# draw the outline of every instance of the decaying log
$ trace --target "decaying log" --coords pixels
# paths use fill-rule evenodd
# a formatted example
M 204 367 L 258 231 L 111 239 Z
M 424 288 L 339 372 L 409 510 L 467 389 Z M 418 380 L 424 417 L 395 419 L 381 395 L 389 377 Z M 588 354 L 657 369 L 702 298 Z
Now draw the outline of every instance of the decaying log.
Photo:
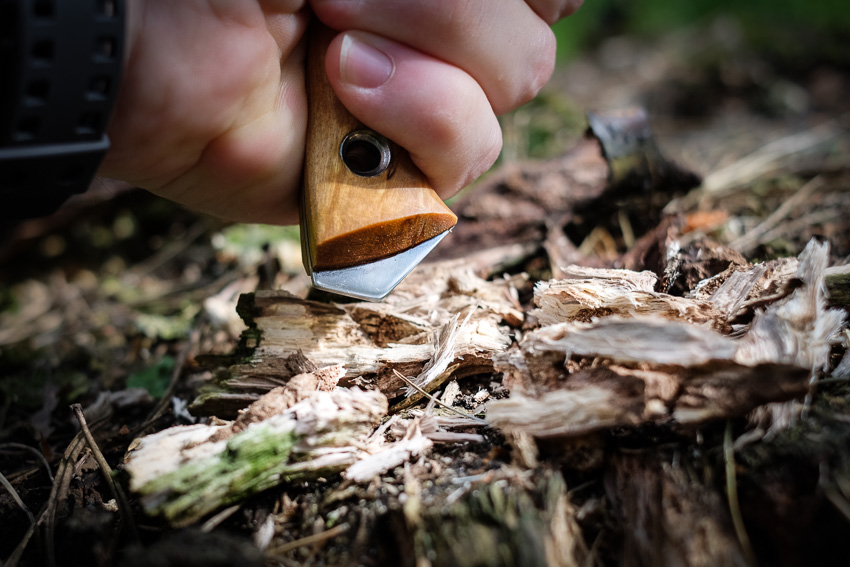
M 757 265 L 741 276 L 728 278 L 710 297 L 702 313 L 713 313 L 723 321 L 738 314 L 750 297 L 749 308 L 759 307 L 747 328 L 738 329 L 738 339 L 718 332 L 710 326 L 696 326 L 688 308 L 670 309 L 671 305 L 691 306 L 699 303 L 664 301 L 665 297 L 635 283 L 641 276 L 615 278 L 605 270 L 597 280 L 569 280 L 538 287 L 538 317 L 546 321 L 564 320 L 586 308 L 610 315 L 583 322 L 554 323 L 526 334 L 516 351 L 498 356 L 497 369 L 513 366 L 511 381 L 512 398 L 489 403 L 487 420 L 505 431 L 525 433 L 538 437 L 572 436 L 620 425 L 632 425 L 646 421 L 694 424 L 722 417 L 742 415 L 763 404 L 795 398 L 807 392 L 811 378 L 828 367 L 830 350 L 845 322 L 844 311 L 829 308 L 824 283 L 829 247 L 812 242 L 801 255 L 794 279 L 800 284 L 791 293 L 769 294 L 778 285 L 759 284 L 768 268 Z M 654 315 L 623 317 L 653 307 Z M 592 270 L 581 271 L 586 277 Z
M 507 431 L 542 436 L 570 435 L 647 421 L 693 423 L 746 413 L 761 404 L 791 399 L 806 393 L 810 376 L 827 368 L 829 350 L 844 322 L 843 311 L 829 308 L 823 280 L 829 251 L 825 245 L 810 244 L 798 260 L 774 261 L 745 268 L 733 262 L 726 270 L 696 285 L 688 298 L 655 291 L 658 281 L 653 273 L 569 267 L 564 272 L 573 278 L 537 284 L 532 318 L 542 327 L 525 333 L 518 345 L 512 346 L 512 329 L 524 322 L 512 280 L 484 281 L 452 261 L 422 266 L 382 304 L 327 305 L 276 292 L 259 292 L 243 300 L 242 313 L 260 339 L 248 362 L 230 368 L 220 390 L 201 395 L 195 409 L 214 399 L 219 408 L 224 402 L 245 403 L 244 390 L 251 387 L 253 397 L 285 381 L 301 367 L 343 366 L 343 383 L 377 388 L 395 401 L 393 412 L 409 407 L 423 397 L 418 390 L 432 391 L 448 380 L 472 374 L 500 372 L 513 397 L 490 403 L 488 421 Z M 243 388 L 242 398 L 230 399 L 227 389 Z M 410 377 L 416 391 L 396 376 L 395 371 Z
M 174 525 L 187 525 L 230 504 L 256 505 L 245 498 L 276 486 L 282 510 L 264 511 L 267 544 L 275 534 L 285 540 L 267 549 L 268 559 L 291 565 L 312 561 L 319 545 L 336 548 L 316 564 L 355 564 L 374 550 L 391 556 L 386 563 L 420 567 L 489 565 L 572 566 L 618 562 L 625 565 L 744 565 L 743 554 L 715 479 L 717 455 L 706 449 L 699 462 L 688 458 L 704 448 L 687 440 L 695 431 L 710 440 L 714 421 L 745 415 L 763 431 L 778 429 L 800 414 L 801 400 L 831 367 L 834 379 L 850 375 L 845 313 L 847 268 L 827 268 L 827 246 L 813 243 L 798 257 L 751 265 L 740 253 L 698 234 L 701 219 L 682 214 L 657 223 L 663 199 L 697 179 L 667 163 L 652 142 L 644 117 L 633 115 L 619 121 L 592 117 L 596 139 L 586 139 L 561 160 L 501 170 L 455 206 L 463 221 L 434 255 L 437 261 L 421 265 L 381 303 L 332 303 L 305 299 L 278 290 L 243 295 L 237 311 L 248 326 L 237 354 L 222 363 L 191 408 L 196 415 L 214 415 L 210 424 L 175 427 L 141 439 L 125 461 L 130 487 L 146 512 Z M 588 527 L 577 508 L 586 490 L 599 522 Z M 607 243 L 612 255 L 587 257 L 594 240 Z M 605 558 L 586 548 L 584 535 L 603 542 Z M 626 204 L 638 203 L 647 218 L 630 218 Z M 653 434 L 672 440 L 669 450 L 656 445 Z M 324 478 L 305 490 L 291 482 Z M 567 494 L 566 479 L 583 483 Z M 531 275 L 550 279 L 532 285 Z M 637 144 L 637 155 L 622 143 Z

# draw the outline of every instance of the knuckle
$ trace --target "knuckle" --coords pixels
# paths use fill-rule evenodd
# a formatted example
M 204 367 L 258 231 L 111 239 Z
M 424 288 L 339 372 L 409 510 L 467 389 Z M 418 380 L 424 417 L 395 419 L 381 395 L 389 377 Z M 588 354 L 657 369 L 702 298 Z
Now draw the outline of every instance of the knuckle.
M 510 111 L 532 100 L 550 79 L 554 71 L 556 55 L 556 43 L 554 34 L 549 27 L 544 25 L 541 20 L 541 30 L 531 36 L 533 38 L 527 42 L 527 46 L 521 56 L 518 56 L 510 63 L 516 67 L 514 78 L 506 83 L 491 85 L 487 90 L 496 113 L 500 115 Z
M 436 112 L 432 114 L 428 130 L 427 135 L 432 145 L 436 148 L 446 149 L 451 148 L 455 148 L 462 143 L 462 132 L 460 126 L 464 121 L 466 113 L 457 108 L 444 107 L 440 112 Z
M 491 129 L 490 135 L 483 150 L 481 161 L 482 168 L 476 177 L 490 168 L 497 160 L 501 152 L 503 144 L 502 133 L 500 128 L 498 122 L 494 120 L 494 125 Z
M 554 34 L 549 27 L 545 26 L 538 41 L 533 44 L 533 51 L 530 58 L 528 79 L 519 97 L 519 105 L 527 102 L 535 97 L 550 79 L 554 71 L 556 58 L 556 42 Z
M 477 151 L 477 155 L 470 156 L 465 165 L 465 174 L 460 180 L 459 187 L 461 188 L 470 184 L 492 167 L 500 155 L 502 148 L 502 134 L 497 120 L 493 115 L 491 124 L 486 134 L 481 137 Z
M 450 42 L 455 41 L 467 40 L 471 37 L 479 35 L 487 12 L 486 7 L 482 5 L 481 0 L 430 0 L 429 13 L 439 20 L 435 22 L 436 27 Z
M 469 156 L 470 142 L 475 142 L 477 137 L 475 133 L 483 132 L 482 117 L 492 114 L 487 98 L 472 78 L 464 74 L 457 73 L 453 76 L 447 74 L 439 92 L 434 91 L 422 105 L 430 110 L 423 115 L 424 136 L 427 138 L 429 146 L 441 152 L 462 152 Z
M 440 194 L 450 195 L 471 183 L 490 168 L 499 157 L 502 147 L 502 133 L 496 116 L 492 114 L 485 118 L 473 118 L 462 111 L 441 114 L 429 129 L 432 163 L 437 164 L 442 173 L 435 176 L 438 181 Z M 472 122 L 481 120 L 486 121 L 473 126 Z

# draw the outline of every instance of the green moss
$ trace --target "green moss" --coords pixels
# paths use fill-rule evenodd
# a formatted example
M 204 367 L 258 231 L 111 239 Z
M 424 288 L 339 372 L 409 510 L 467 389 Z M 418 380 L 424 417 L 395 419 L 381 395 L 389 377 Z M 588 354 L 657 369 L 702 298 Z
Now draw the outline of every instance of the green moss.
M 188 523 L 208 513 L 277 485 L 286 475 L 291 450 L 300 439 L 292 430 L 286 431 L 264 422 L 236 435 L 228 441 L 226 450 L 212 457 L 188 463 L 171 473 L 162 476 L 141 487 L 139 491 L 144 497 L 143 504 L 148 513 L 162 516 L 170 522 L 179 525 Z
M 159 399 L 164 395 L 168 387 L 175 364 L 175 359 L 171 356 L 166 355 L 154 364 L 134 373 L 127 379 L 127 388 L 143 388 L 149 392 L 152 397 Z

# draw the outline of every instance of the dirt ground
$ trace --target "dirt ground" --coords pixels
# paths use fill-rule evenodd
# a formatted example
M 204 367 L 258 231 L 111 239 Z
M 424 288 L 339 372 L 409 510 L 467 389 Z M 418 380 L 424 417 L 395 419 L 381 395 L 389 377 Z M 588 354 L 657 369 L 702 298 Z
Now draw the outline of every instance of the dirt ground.
M 483 442 L 436 444 L 431 453 L 364 486 L 346 486 L 336 476 L 279 486 L 185 529 L 145 515 L 131 493 L 132 518 L 124 518 L 97 464 L 81 443 L 72 404 L 80 404 L 108 465 L 118 470 L 135 438 L 176 425 L 201 421 L 186 408 L 217 371 L 236 360 L 244 324 L 235 311 L 240 294 L 280 288 L 305 298 L 310 287 L 301 267 L 296 228 L 231 226 L 118 184 L 102 184 L 51 217 L 4 228 L 0 256 L 0 472 L 16 491 L 0 490 L 0 559 L 7 561 L 21 547 L 18 565 L 327 565 L 574 564 L 549 557 L 523 556 L 517 549 L 552 546 L 536 536 L 564 513 L 579 527 L 571 553 L 589 565 L 664 565 L 670 557 L 653 555 L 652 534 L 638 534 L 636 526 L 675 520 L 652 511 L 666 505 L 689 517 L 689 505 L 714 515 L 741 554 L 728 559 L 763 565 L 846 565 L 850 520 L 850 390 L 847 378 L 824 373 L 789 422 L 750 444 L 753 415 L 712 421 L 692 430 L 668 423 L 617 427 L 571 443 L 538 442 L 539 467 L 516 473 L 518 446 L 497 429 L 478 428 Z M 702 187 L 676 186 L 660 192 L 632 190 L 585 201 L 563 199 L 563 252 L 574 265 L 654 270 L 634 246 L 677 218 L 692 242 L 705 237 L 753 262 L 798 255 L 812 238 L 829 243 L 831 265 L 850 264 L 850 60 L 800 40 L 795 50 L 770 49 L 749 41 L 735 21 L 721 18 L 656 38 L 614 37 L 560 69 L 540 99 L 504 118 L 505 148 L 500 166 L 454 202 L 462 217 L 455 238 L 434 258 L 463 257 L 484 249 L 484 220 L 498 201 L 476 197 L 476 189 L 496 195 L 499 179 L 558 165 L 585 139 L 585 111 L 641 106 L 647 110 L 661 153 L 702 179 Z M 525 246 L 515 257 L 494 259 L 491 272 L 529 275 L 516 300 L 523 314 L 532 310 L 532 283 L 559 275 L 541 227 L 512 233 L 503 227 L 487 246 L 514 244 Z M 436 479 L 445 474 L 455 488 L 483 482 L 464 499 L 467 515 L 494 530 L 509 549 L 489 562 L 464 562 L 479 532 L 441 528 L 467 524 L 447 503 Z M 502 372 L 459 379 L 461 406 L 479 412 L 478 393 L 507 398 Z M 400 498 L 418 473 L 434 482 L 420 485 L 423 511 L 415 528 Z M 69 478 L 53 524 L 29 528 L 56 499 L 54 474 Z M 730 504 L 723 439 L 735 439 L 736 504 Z M 834 366 L 843 356 L 848 343 L 847 326 L 830 351 Z M 683 552 L 683 564 L 711 564 L 718 555 Z M 504 518 L 527 508 L 538 514 L 525 523 Z M 682 297 L 696 282 L 681 280 L 668 291 Z M 638 483 L 657 488 L 636 495 Z M 528 173 L 529 184 L 549 178 Z M 833 305 L 847 311 L 846 295 Z

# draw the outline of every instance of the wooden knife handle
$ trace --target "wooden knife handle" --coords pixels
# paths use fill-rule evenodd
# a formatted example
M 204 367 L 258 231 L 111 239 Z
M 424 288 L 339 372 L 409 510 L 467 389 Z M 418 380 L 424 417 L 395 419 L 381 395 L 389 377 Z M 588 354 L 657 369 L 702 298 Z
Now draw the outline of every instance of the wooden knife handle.
M 350 114 L 337 98 L 327 79 L 324 60 L 328 45 L 337 32 L 315 22 L 310 32 L 307 68 L 307 85 L 309 111 L 303 199 L 304 218 L 302 224 L 306 239 L 305 254 L 309 254 L 308 267 L 318 271 L 343 268 L 369 263 L 404 251 L 444 232 L 456 224 L 457 218 L 442 201 L 402 148 L 367 128 Z

